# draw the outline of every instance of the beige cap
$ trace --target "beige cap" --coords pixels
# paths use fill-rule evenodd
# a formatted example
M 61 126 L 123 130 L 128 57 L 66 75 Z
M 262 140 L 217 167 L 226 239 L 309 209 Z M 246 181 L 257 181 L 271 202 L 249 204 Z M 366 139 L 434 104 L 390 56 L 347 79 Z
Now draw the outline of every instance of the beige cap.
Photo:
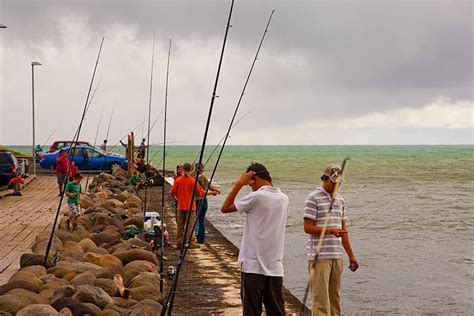
M 337 183 L 338 181 L 343 182 L 342 174 L 342 170 L 340 166 L 336 164 L 331 164 L 327 166 L 324 172 L 323 176 L 327 176 L 333 183 Z

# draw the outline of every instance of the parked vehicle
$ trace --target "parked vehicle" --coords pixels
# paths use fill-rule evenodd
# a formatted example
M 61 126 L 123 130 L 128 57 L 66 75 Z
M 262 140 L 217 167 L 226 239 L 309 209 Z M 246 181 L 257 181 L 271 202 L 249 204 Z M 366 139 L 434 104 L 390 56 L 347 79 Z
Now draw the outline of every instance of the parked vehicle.
M 72 157 L 72 147 L 61 148 L 68 152 L 69 160 L 74 161 L 79 170 L 112 170 L 112 167 L 117 165 L 124 169 L 128 168 L 127 160 L 121 155 L 109 152 L 104 152 L 96 147 L 81 145 L 77 146 Z M 41 156 L 40 167 L 48 169 L 55 166 L 56 158 L 59 154 L 59 150 L 52 153 L 46 153 Z
M 19 165 L 18 161 L 14 155 L 10 152 L 0 152 L 0 186 L 2 186 L 7 185 L 10 179 L 19 176 Z
M 72 146 L 76 142 L 72 141 L 66 141 L 62 140 L 60 141 L 56 141 L 52 144 L 50 148 L 47 152 L 50 153 L 54 152 L 62 148 L 68 147 Z M 85 141 L 77 141 L 77 145 L 77 146 L 84 145 L 88 146 L 93 147 L 89 142 Z

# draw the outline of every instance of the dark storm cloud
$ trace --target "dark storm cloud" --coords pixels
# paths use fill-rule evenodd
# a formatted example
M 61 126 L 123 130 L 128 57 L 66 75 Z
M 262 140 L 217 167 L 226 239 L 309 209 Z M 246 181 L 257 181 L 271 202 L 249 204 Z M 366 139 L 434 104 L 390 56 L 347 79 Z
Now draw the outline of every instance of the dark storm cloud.
M 226 126 L 231 107 L 235 104 L 269 14 L 273 8 L 276 12 L 243 103 L 242 111 L 252 110 L 252 115 L 241 123 L 242 128 L 251 128 L 255 121 L 270 126 L 289 127 L 323 117 L 330 119 L 361 116 L 376 111 L 392 110 L 401 107 L 420 108 L 441 97 L 454 101 L 472 101 L 473 71 L 473 35 L 472 21 L 473 3 L 469 1 L 236 1 L 219 90 L 220 98 L 216 105 L 215 126 L 219 132 Z M 187 72 L 185 67 L 180 68 L 181 73 L 174 72 L 175 84 L 181 84 L 176 93 L 182 93 L 182 86 L 190 97 L 181 102 L 196 101 L 203 106 L 211 89 L 230 1 L 42 1 L 0 0 L 0 22 L 9 26 L 9 32 L 14 32 L 7 43 L 19 51 L 29 52 L 38 58 L 52 50 L 62 52 L 73 44 L 77 35 L 68 33 L 67 23 L 84 25 L 83 34 L 90 47 L 82 48 L 91 56 L 101 36 L 107 35 L 116 34 L 118 27 L 125 34 L 123 46 L 149 50 L 153 30 L 157 31 L 159 39 L 157 44 L 163 52 L 168 36 L 176 39 L 174 50 L 176 62 L 183 63 L 182 57 L 210 62 L 204 66 L 190 63 Z M 121 71 L 138 75 L 141 59 L 133 54 L 122 58 Z M 210 48 L 199 52 L 212 52 L 209 58 L 194 56 L 187 49 L 196 49 L 196 42 Z M 206 111 L 193 107 L 189 112 L 203 118 Z M 135 82 L 126 88 L 130 91 L 136 90 L 139 83 Z M 120 55 L 120 50 L 111 52 L 105 53 Z

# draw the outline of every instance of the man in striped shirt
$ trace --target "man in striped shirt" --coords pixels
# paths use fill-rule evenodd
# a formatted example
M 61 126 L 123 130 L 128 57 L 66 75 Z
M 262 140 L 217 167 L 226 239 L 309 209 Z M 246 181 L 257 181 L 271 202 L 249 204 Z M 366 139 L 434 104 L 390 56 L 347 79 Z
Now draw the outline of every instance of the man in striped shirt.
M 343 268 L 342 251 L 342 246 L 349 257 L 351 271 L 357 270 L 358 264 L 352 250 L 346 228 L 346 209 L 344 201 L 341 195 L 337 193 L 337 188 L 342 179 L 342 169 L 337 165 L 331 163 L 325 170 L 321 178 L 323 185 L 309 194 L 305 202 L 304 215 L 304 229 L 308 236 L 308 268 L 310 280 L 312 297 L 312 315 L 340 315 L 340 281 Z M 323 243 L 319 245 L 321 237 Z M 327 229 L 323 232 L 325 224 Z

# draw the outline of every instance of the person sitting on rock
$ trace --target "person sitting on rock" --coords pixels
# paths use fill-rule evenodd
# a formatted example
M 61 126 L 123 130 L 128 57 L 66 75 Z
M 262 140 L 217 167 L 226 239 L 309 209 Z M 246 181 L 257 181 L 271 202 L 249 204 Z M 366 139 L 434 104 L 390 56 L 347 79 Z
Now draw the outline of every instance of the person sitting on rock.
M 73 181 L 67 183 L 65 187 L 64 191 L 67 196 L 67 200 L 69 211 L 67 215 L 69 217 L 66 221 L 66 228 L 70 230 L 70 226 L 72 223 L 72 228 L 73 230 L 77 229 L 77 218 L 81 215 L 80 196 L 82 192 L 82 188 L 80 183 L 83 177 L 80 173 L 76 173 L 73 177 Z

